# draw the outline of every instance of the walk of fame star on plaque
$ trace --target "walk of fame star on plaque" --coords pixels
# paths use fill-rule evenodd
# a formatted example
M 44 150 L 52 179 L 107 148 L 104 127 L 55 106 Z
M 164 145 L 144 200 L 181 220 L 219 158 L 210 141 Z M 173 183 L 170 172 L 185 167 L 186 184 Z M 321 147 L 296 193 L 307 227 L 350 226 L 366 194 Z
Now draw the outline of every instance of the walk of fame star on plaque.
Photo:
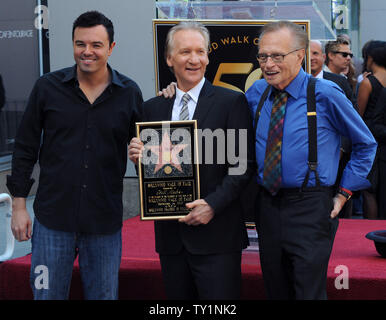
M 140 191 L 141 220 L 177 219 L 190 213 L 185 204 L 200 198 L 198 155 L 196 150 L 197 142 L 197 124 L 196 120 L 186 121 L 148 122 L 137 123 L 137 136 L 141 139 L 144 144 L 144 152 L 138 163 L 138 171 Z

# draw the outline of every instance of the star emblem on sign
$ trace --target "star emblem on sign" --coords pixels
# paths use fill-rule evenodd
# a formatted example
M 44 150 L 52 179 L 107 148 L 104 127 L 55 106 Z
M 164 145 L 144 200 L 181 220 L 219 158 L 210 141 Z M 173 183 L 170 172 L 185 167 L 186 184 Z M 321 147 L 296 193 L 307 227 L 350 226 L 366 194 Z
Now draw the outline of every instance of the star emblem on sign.
M 164 165 L 169 164 L 177 169 L 178 171 L 183 172 L 181 165 L 177 156 L 184 149 L 189 145 L 187 144 L 177 144 L 173 145 L 167 132 L 166 131 L 163 135 L 161 144 L 159 145 L 145 146 L 145 148 L 150 149 L 152 153 L 158 157 L 158 160 L 154 170 L 154 174 L 160 170 Z

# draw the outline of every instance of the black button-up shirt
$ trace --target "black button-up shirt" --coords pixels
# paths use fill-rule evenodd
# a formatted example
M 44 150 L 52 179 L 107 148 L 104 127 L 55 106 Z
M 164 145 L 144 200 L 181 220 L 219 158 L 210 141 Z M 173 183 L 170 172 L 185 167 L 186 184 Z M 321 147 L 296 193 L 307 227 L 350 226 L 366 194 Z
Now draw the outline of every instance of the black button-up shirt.
M 122 224 L 123 207 L 122 202 L 123 178 L 126 170 L 127 156 L 127 144 L 135 134 L 135 121 L 139 121 L 142 102 L 142 94 L 136 83 L 109 67 L 111 75 L 111 83 L 92 105 L 78 86 L 75 66 L 44 75 L 35 83 L 16 137 L 12 163 L 12 175 L 7 177 L 7 186 L 13 197 L 27 197 L 33 182 L 31 176 L 34 164 L 39 160 L 40 170 L 39 184 L 34 203 L 34 213 L 39 222 L 51 229 L 73 232 L 82 232 L 98 234 L 106 234 L 118 231 Z

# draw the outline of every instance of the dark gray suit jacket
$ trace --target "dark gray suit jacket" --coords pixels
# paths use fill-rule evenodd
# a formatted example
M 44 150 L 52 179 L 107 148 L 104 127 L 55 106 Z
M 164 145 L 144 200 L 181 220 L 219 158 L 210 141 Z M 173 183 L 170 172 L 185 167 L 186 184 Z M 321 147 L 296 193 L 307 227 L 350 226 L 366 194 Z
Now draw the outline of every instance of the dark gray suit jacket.
M 334 82 L 343 90 L 346 96 L 352 103 L 354 108 L 357 109 L 356 102 L 356 100 L 353 94 L 353 92 L 350 85 L 348 81 L 344 76 L 337 74 L 325 71 L 323 71 L 323 78 Z M 352 148 L 351 143 L 349 139 L 345 137 L 341 137 L 341 146 L 345 153 L 350 154 Z M 347 163 L 348 159 L 347 160 L 346 158 L 345 163 Z
M 353 90 L 351 88 L 350 84 L 346 78 L 344 76 L 337 74 L 325 71 L 323 71 L 323 78 L 334 82 L 343 90 L 346 96 L 352 103 L 355 108 L 356 108 L 356 100 L 353 94 Z
M 206 200 L 209 205 L 214 209 L 215 213 L 214 217 L 207 225 L 191 226 L 175 221 L 155 221 L 155 229 L 156 251 L 161 254 L 176 254 L 184 247 L 192 254 L 212 254 L 239 251 L 247 246 L 248 240 L 242 212 L 242 207 L 240 197 L 255 170 L 255 157 L 252 119 L 246 99 L 244 94 L 220 87 L 214 86 L 206 80 L 200 94 L 193 118 L 197 120 L 198 129 L 224 130 L 226 135 L 227 129 L 248 129 L 247 150 L 248 169 L 244 175 L 228 175 L 228 169 L 233 166 L 226 158 L 224 164 L 216 164 L 216 155 L 214 164 L 199 164 L 201 198 Z M 144 102 L 142 121 L 154 121 L 171 120 L 174 99 L 166 99 L 162 97 L 156 97 Z M 202 153 L 201 159 L 205 159 L 205 138 L 201 147 Z M 217 149 L 217 143 L 213 143 L 214 153 Z M 238 141 L 238 133 L 235 140 Z

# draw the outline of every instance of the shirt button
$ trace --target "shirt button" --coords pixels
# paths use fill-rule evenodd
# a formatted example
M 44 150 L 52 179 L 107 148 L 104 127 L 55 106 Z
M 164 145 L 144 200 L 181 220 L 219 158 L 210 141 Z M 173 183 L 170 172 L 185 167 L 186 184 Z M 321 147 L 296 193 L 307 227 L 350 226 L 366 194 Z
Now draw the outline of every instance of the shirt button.
M 85 184 L 81 186 L 83 187 L 81 188 L 86 189 L 87 187 L 87 185 Z
M 88 165 L 86 163 L 84 166 L 85 169 L 88 169 Z
M 86 149 L 90 149 L 90 145 L 86 145 Z

